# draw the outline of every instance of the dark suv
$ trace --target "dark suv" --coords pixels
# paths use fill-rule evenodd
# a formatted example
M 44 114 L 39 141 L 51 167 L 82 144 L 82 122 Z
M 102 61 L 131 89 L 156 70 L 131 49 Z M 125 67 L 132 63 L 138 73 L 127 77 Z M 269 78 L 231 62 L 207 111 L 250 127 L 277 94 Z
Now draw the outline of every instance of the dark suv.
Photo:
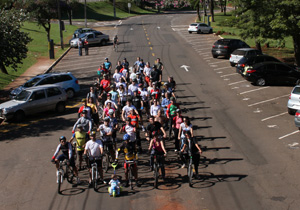
M 246 57 L 241 58 L 236 66 L 236 72 L 244 76 L 246 73 L 245 69 L 246 70 L 251 66 L 257 63 L 265 62 L 269 61 L 280 62 L 277 58 L 267 55 L 258 55 L 254 56 Z
M 244 42 L 238 39 L 221 39 L 217 41 L 216 41 L 212 47 L 212 54 L 213 58 L 217 58 L 219 56 L 224 56 L 227 58 L 229 58 L 231 53 L 235 50 L 239 48 L 249 48 L 251 47 Z
M 257 85 L 262 86 L 273 83 L 274 84 L 299 84 L 300 82 L 300 72 L 294 67 L 288 65 L 284 63 L 272 62 L 261 62 L 263 63 L 258 63 L 247 69 L 245 76 L 247 80 L 252 82 Z

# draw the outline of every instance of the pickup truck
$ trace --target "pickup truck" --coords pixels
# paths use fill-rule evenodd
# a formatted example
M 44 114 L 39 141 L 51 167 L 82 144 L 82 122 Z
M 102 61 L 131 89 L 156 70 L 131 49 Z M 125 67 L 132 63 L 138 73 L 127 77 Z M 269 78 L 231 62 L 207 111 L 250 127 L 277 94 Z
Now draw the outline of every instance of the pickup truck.
M 109 35 L 103 34 L 102 32 L 98 31 L 93 31 L 95 32 L 91 32 L 80 34 L 79 37 L 79 38 L 76 38 L 70 40 L 70 46 L 73 47 L 77 48 L 78 44 L 78 41 L 80 37 L 83 40 L 87 40 L 90 46 L 91 45 L 98 44 L 102 45 L 106 45 L 109 41 Z

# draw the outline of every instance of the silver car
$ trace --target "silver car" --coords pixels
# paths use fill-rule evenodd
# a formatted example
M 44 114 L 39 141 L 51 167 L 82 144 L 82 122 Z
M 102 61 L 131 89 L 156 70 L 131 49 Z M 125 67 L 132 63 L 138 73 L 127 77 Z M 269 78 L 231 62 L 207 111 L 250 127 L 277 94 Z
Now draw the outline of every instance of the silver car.
M 291 92 L 287 105 L 288 109 L 288 113 L 291 115 L 293 115 L 297 112 L 296 111 L 300 109 L 300 85 L 296 85 L 298 86 L 295 86 Z
M 0 104 L 0 119 L 6 120 L 10 120 L 21 121 L 25 118 L 25 116 L 47 111 L 54 110 L 60 113 L 65 111 L 65 106 L 67 99 L 67 95 L 65 91 L 60 87 L 56 85 L 42 85 L 40 86 L 32 87 L 21 91 L 16 97 L 15 99 Z
M 300 110 L 297 110 L 297 111 L 294 118 L 295 126 L 298 127 L 299 131 L 300 129 Z
M 229 62 L 230 60 L 230 65 L 234 67 L 240 60 L 241 59 L 247 57 L 253 56 L 262 55 L 262 52 L 256 49 L 250 48 L 242 48 L 234 50 L 230 56 Z

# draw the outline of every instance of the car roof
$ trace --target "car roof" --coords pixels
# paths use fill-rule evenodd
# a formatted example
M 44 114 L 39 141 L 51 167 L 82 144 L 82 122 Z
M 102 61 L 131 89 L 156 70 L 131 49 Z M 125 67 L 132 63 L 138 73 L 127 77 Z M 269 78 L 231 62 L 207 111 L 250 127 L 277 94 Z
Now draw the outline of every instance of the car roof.
M 49 88 L 52 87 L 56 87 L 60 89 L 63 89 L 59 86 L 54 84 L 46 84 L 48 85 L 43 85 L 35 86 L 28 88 L 27 88 L 24 90 L 32 91 L 36 90 Z
M 68 74 L 70 75 L 73 73 L 69 72 L 51 72 L 49 73 L 41 74 L 31 78 L 29 79 L 38 78 L 42 78 L 40 79 L 45 78 L 49 76 L 62 75 Z

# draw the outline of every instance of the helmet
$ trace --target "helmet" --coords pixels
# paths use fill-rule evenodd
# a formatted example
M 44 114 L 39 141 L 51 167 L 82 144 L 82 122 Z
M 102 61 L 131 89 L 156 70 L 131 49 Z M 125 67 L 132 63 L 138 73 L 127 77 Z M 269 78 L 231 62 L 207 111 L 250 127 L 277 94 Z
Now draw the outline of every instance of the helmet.
M 61 136 L 59 139 L 59 141 L 64 140 L 62 141 L 66 141 L 66 137 L 65 136 Z
M 111 115 L 115 112 L 114 111 L 113 109 L 109 109 L 108 113 Z
M 126 133 L 123 137 L 123 141 L 124 139 L 125 141 L 130 139 L 130 136 L 127 134 Z
M 104 120 L 105 121 L 107 122 L 111 120 L 110 119 L 109 117 L 105 117 Z

